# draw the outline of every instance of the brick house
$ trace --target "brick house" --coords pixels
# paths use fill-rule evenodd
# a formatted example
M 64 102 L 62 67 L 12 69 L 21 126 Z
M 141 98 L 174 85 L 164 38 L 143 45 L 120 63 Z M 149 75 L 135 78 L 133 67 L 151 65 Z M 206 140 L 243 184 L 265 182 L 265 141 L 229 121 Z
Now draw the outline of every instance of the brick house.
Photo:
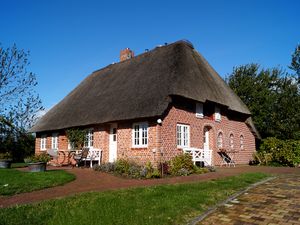
M 247 164 L 255 151 L 255 139 L 260 137 L 251 120 L 251 115 L 247 107 L 200 54 L 194 48 L 191 43 L 184 41 L 179 41 L 174 43 L 158 47 L 135 57 L 130 49 L 121 50 L 119 63 L 112 64 L 94 72 L 81 82 L 73 91 L 41 118 L 38 122 L 30 131 L 36 133 L 36 154 L 49 149 L 56 149 L 67 152 L 70 147 L 65 133 L 68 128 L 80 128 L 87 129 L 85 147 L 102 150 L 101 162 L 111 162 L 117 159 L 124 158 L 135 160 L 141 163 L 151 161 L 154 165 L 161 161 L 167 161 L 176 155 L 181 153 L 186 149 L 202 149 L 211 150 L 211 157 L 208 163 L 212 165 L 219 165 L 221 158 L 218 153 L 219 149 L 230 149 L 236 151 L 235 160 L 237 164 Z

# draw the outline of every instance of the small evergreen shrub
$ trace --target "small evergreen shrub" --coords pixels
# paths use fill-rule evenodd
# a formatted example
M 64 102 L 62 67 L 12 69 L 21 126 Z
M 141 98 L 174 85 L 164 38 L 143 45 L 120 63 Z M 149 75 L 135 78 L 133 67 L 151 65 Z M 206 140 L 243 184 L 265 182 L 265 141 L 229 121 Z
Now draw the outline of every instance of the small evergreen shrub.
M 181 154 L 176 156 L 171 160 L 169 164 L 170 168 L 170 173 L 173 175 L 181 175 L 179 171 L 182 169 L 186 169 L 187 170 L 189 174 L 194 172 L 194 165 L 192 160 L 192 156 L 190 154 L 184 153 L 186 154 Z

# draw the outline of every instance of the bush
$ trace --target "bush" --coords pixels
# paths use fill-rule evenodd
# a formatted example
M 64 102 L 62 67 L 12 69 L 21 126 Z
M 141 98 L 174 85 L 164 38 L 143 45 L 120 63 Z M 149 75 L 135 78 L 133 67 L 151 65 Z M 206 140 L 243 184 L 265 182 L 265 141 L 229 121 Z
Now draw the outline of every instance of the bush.
M 203 174 L 209 172 L 215 172 L 215 170 L 212 166 L 211 169 L 211 171 L 209 168 L 203 167 L 202 168 L 195 166 L 194 173 L 199 174 Z
M 128 176 L 132 178 L 139 178 L 141 177 L 140 173 L 141 169 L 141 167 L 137 165 L 130 165 L 129 169 L 128 170 Z
M 294 140 L 281 140 L 276 138 L 270 137 L 272 138 L 268 138 L 264 139 L 258 151 L 255 155 L 255 159 L 262 165 L 273 165 L 292 166 L 296 166 L 300 164 L 300 141 Z
M 177 171 L 177 175 L 182 176 L 188 176 L 191 172 L 185 168 L 182 168 Z
M 51 160 L 51 157 L 46 153 L 40 153 L 42 154 L 37 154 L 32 156 L 29 158 L 27 157 L 26 159 L 28 163 L 35 163 L 42 162 L 46 163 Z
M 170 173 L 173 175 L 181 175 L 179 171 L 182 169 L 186 169 L 187 170 L 189 174 L 194 172 L 194 165 L 192 160 L 192 156 L 191 155 L 186 153 L 187 154 L 181 154 L 176 156 L 171 160 L 169 164 L 170 166 Z
M 116 161 L 115 166 L 115 172 L 121 175 L 124 174 L 128 174 L 128 171 L 130 167 L 130 162 L 128 160 L 124 159 L 120 159 Z
M 106 173 L 114 172 L 115 170 L 115 163 L 113 163 L 107 162 L 109 163 L 104 163 L 100 165 L 96 165 L 93 167 L 95 171 L 108 172 Z
M 161 162 L 163 163 L 159 163 L 158 168 L 161 174 L 170 174 L 170 167 L 168 162 Z
M 151 175 L 151 178 L 160 178 L 161 176 L 161 174 L 159 170 L 158 169 L 154 169 Z

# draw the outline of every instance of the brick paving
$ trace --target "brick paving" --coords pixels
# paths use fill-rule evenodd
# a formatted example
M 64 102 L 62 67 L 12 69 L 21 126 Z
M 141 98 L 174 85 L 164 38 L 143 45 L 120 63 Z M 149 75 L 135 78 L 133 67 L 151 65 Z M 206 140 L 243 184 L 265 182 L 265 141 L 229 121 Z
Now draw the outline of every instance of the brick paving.
M 240 196 L 221 206 L 211 214 L 204 218 L 199 224 L 207 225 L 212 224 L 216 224 L 220 225 L 225 224 L 241 225 L 280 224 L 300 224 L 300 176 L 295 174 L 291 174 L 289 175 L 281 175 L 278 177 L 261 185 L 255 187 L 240 195 Z

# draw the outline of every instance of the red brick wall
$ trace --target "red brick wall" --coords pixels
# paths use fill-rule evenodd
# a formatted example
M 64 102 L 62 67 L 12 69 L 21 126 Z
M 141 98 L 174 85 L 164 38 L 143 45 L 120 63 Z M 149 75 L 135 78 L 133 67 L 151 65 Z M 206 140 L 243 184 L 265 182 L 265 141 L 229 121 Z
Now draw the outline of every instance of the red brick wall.
M 205 126 L 209 126 L 211 129 L 209 130 L 210 142 L 210 147 L 213 151 L 213 165 L 219 165 L 221 161 L 220 157 L 217 153 L 217 136 L 220 131 L 223 133 L 223 148 L 229 149 L 229 136 L 232 132 L 234 136 L 234 150 L 238 151 L 235 156 L 235 161 L 239 164 L 247 164 L 252 159 L 252 155 L 255 151 L 255 138 L 245 123 L 228 119 L 226 115 L 222 114 L 221 122 L 217 122 L 212 119 L 212 117 L 196 118 L 195 112 L 177 108 L 173 106 L 163 121 L 161 129 L 162 147 L 164 154 L 164 160 L 169 160 L 176 155 L 182 152 L 182 150 L 177 148 L 176 137 L 176 125 L 179 123 L 190 125 L 190 147 L 203 148 L 203 131 Z M 242 151 L 240 148 L 240 137 L 241 133 L 244 137 L 244 147 Z
M 209 116 L 202 118 L 196 118 L 194 110 L 186 110 L 173 106 L 163 119 L 162 125 L 158 125 L 155 119 L 151 119 L 139 121 L 126 121 L 118 123 L 117 130 L 117 159 L 126 158 L 144 164 L 149 161 L 155 166 L 160 160 L 165 161 L 169 160 L 176 155 L 182 153 L 182 149 L 177 149 L 176 136 L 176 125 L 179 123 L 190 125 L 190 147 L 203 148 L 203 131 L 205 126 L 210 126 L 210 147 L 213 151 L 213 165 L 219 165 L 221 161 L 220 157 L 217 153 L 217 136 L 220 131 L 223 133 L 223 148 L 229 149 L 229 136 L 232 132 L 234 136 L 234 150 L 238 151 L 235 160 L 238 164 L 247 164 L 252 157 L 252 155 L 255 150 L 255 138 L 245 123 L 228 119 L 221 110 L 222 118 L 220 123 L 213 120 L 213 116 Z M 109 158 L 109 140 L 110 124 L 101 124 L 93 127 L 94 131 L 94 148 L 102 149 L 102 162 L 108 162 Z M 148 122 L 148 148 L 132 148 L 132 124 L 135 122 Z M 68 141 L 64 132 L 60 131 L 59 136 L 58 150 L 68 150 Z M 40 140 L 41 134 L 37 134 L 36 143 L 36 153 L 40 153 Z M 48 133 L 47 142 L 47 149 L 51 149 L 51 141 L 52 133 Z M 67 163 L 66 159 L 66 155 L 59 155 L 58 163 Z M 240 150 L 240 137 L 241 133 L 244 137 L 244 149 Z M 162 157 L 160 151 L 164 152 Z

